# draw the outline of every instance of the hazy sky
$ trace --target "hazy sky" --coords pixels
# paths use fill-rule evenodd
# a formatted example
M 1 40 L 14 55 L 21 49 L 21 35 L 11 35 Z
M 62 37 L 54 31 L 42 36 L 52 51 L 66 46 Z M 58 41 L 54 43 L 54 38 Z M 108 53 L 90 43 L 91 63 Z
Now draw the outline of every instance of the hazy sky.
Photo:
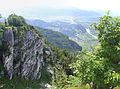
M 74 7 L 77 8 L 84 10 L 102 11 L 111 10 L 111 12 L 114 12 L 116 14 L 120 14 L 120 0 L 0 0 L 0 13 L 5 16 L 6 16 L 11 13 L 16 13 L 22 15 L 29 16 L 31 16 L 29 15 L 34 16 L 34 14 L 37 14 L 37 12 L 41 12 L 39 11 L 43 9 L 44 10 L 43 8 L 48 8 L 46 9 L 51 8 L 62 9 Z M 33 13 L 34 12 L 36 13 Z

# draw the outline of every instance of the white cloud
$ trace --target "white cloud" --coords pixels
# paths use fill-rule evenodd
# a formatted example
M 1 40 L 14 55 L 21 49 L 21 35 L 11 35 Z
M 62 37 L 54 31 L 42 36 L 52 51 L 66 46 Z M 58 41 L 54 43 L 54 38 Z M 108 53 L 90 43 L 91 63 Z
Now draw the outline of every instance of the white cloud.
M 40 8 L 50 8 L 48 7 L 53 8 L 63 8 L 67 7 L 67 1 L 69 0 L 0 0 L 0 13 L 3 13 L 1 14 L 6 15 L 7 13 L 7 15 L 11 13 L 24 13 L 28 12 L 28 14 L 30 10 L 30 12 L 33 11 L 38 10 Z
M 68 4 L 73 7 L 80 8 L 78 9 L 91 10 L 105 10 L 103 11 L 107 10 L 116 11 L 120 11 L 120 0 L 71 0 Z
M 37 10 L 36 12 L 42 9 L 38 9 L 41 8 L 62 8 L 75 7 L 80 9 L 89 10 L 110 10 L 118 13 L 119 11 L 120 13 L 120 0 L 0 0 L 0 13 L 2 13 L 4 15 L 12 13 L 16 13 L 19 14 L 23 13 L 27 13 L 34 14 L 29 12 L 31 12 Z M 38 13 L 33 13 L 36 14 Z
M 67 0 L 1 0 L 0 3 L 0 9 L 4 9 L 2 8 L 10 10 L 8 9 L 22 9 L 28 8 L 32 7 L 30 8 L 35 7 L 62 7 L 67 5 L 66 2 L 67 4 Z

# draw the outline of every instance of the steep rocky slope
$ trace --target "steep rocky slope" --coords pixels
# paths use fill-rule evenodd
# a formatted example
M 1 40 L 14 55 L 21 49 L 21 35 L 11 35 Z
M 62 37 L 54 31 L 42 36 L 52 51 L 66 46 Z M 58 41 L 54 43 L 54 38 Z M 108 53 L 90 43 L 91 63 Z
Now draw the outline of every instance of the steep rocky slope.
M 69 64 L 70 64 L 75 61 L 75 55 L 77 55 L 71 52 L 73 51 L 69 51 L 61 49 L 60 49 L 52 45 L 47 43 L 47 42 L 43 37 L 40 31 L 33 27 L 33 26 L 26 24 L 26 23 L 23 17 L 12 14 L 3 22 L 0 22 L 0 88 L 5 89 L 51 89 L 51 87 L 57 86 L 57 82 L 55 81 L 60 81 L 61 78 L 64 73 L 65 75 L 66 76 L 72 74 L 72 72 L 69 66 Z M 70 74 L 69 72 L 70 70 Z
M 11 79 L 16 75 L 18 75 L 26 79 L 40 79 L 41 77 L 41 72 L 42 68 L 46 66 L 46 62 L 45 62 L 47 59 L 51 54 L 52 53 L 50 48 L 46 46 L 46 45 L 42 39 L 42 37 L 35 31 L 34 27 L 27 25 L 23 25 L 25 26 L 11 27 L 5 26 L 0 29 L 1 30 L 0 51 L 0 66 L 4 67 L 3 68 L 3 70 L 1 72 L 4 74 L 2 75 L 6 75 Z M 47 71 L 47 66 L 46 69 Z

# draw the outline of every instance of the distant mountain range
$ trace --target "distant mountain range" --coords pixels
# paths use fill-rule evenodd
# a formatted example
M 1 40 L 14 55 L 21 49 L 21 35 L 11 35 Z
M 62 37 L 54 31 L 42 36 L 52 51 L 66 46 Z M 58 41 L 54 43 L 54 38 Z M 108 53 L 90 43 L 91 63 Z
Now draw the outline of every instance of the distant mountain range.
M 86 31 L 84 27 L 80 24 L 74 24 L 66 22 L 56 21 L 51 22 L 47 22 L 40 20 L 27 20 L 27 24 L 28 23 L 31 25 L 36 26 L 47 29 L 51 29 L 51 30 L 60 32 L 70 37 L 75 37 L 77 31 L 78 35 L 80 33 L 85 33 Z
M 48 33 L 52 35 L 55 35 L 56 32 L 56 35 L 58 31 L 59 32 L 69 37 L 69 38 L 77 43 L 84 48 L 89 48 L 97 43 L 95 38 L 86 31 L 86 30 L 89 26 L 90 24 L 96 21 L 97 21 L 97 19 L 93 19 L 92 21 L 92 18 L 90 22 L 89 20 L 87 21 L 86 19 L 86 22 L 82 21 L 79 19 L 77 19 L 77 20 L 73 18 L 74 19 L 73 22 L 69 22 L 61 21 L 58 20 L 54 21 L 54 20 L 50 22 L 48 22 L 41 20 L 27 20 L 27 23 L 31 25 L 39 27 L 45 29 L 49 29 L 44 32 Z M 54 34 L 51 32 L 48 31 L 57 31 L 55 32 L 54 33 Z M 92 32 L 94 33 L 93 29 Z
M 90 25 L 91 24 L 95 22 L 98 22 L 99 18 L 100 17 L 104 14 L 101 12 L 90 11 L 82 10 L 74 8 L 62 9 L 56 9 L 51 8 L 50 10 L 46 9 L 38 10 L 41 11 L 37 13 L 38 16 L 34 16 L 40 18 L 38 19 L 28 19 L 26 20 L 28 24 L 39 27 L 39 28 L 48 29 L 42 33 L 46 33 L 51 34 L 53 35 L 53 34 L 57 36 L 58 34 L 62 33 L 61 36 L 62 38 L 63 34 L 65 36 L 67 36 L 67 41 L 68 39 L 74 41 L 84 48 L 85 47 L 90 48 L 91 46 L 96 44 L 96 39 L 85 30 L 88 29 Z M 96 33 L 95 30 L 91 30 L 91 31 L 93 34 Z M 2 18 L 0 21 L 2 21 L 3 22 L 5 18 Z M 50 32 L 52 31 L 57 31 L 55 32 Z M 59 32 L 61 33 L 56 33 Z M 49 36 L 51 37 L 53 36 Z M 52 39 L 54 38 L 50 38 Z
M 61 9 L 53 8 L 49 8 L 45 7 L 47 8 L 38 8 L 38 10 L 36 10 L 32 13 L 38 13 L 33 17 L 36 17 L 42 19 L 43 19 L 45 16 L 47 20 L 48 17 L 64 17 L 62 16 L 67 17 L 99 17 L 103 15 L 103 12 L 99 11 L 93 11 L 83 10 L 76 8 L 67 8 Z M 31 15 L 32 17 L 32 14 Z

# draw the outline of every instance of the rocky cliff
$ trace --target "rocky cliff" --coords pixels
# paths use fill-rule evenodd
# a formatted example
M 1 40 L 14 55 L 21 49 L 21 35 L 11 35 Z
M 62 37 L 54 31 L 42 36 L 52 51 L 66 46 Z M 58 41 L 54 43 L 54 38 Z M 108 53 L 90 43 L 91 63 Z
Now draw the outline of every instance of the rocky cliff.
M 59 80 L 61 83 L 61 79 L 66 79 L 65 76 L 68 76 L 72 74 L 68 72 L 70 70 L 69 65 L 70 64 L 75 61 L 75 54 L 70 51 L 69 52 L 66 50 L 60 49 L 48 43 L 43 37 L 40 31 L 34 28 L 33 26 L 29 25 L 26 23 L 24 18 L 20 16 L 14 15 L 16 14 L 11 14 L 4 22 L 0 22 L 0 88 L 5 89 L 51 89 L 52 87 L 56 87 L 59 83 Z
M 28 28 L 26 29 L 28 30 L 23 30 L 23 27 L 17 27 L 13 28 L 13 27 L 5 29 L 1 29 L 3 30 L 3 34 L 1 40 L 0 52 L 1 52 L 0 56 L 0 60 L 3 67 L 3 71 L 1 72 L 5 73 L 3 74 L 9 76 L 10 80 L 11 79 L 16 75 L 18 75 L 26 79 L 40 79 L 41 75 L 41 71 L 42 69 L 45 65 L 45 61 L 51 54 L 51 49 L 45 45 L 45 44 L 39 34 L 35 31 L 33 27 L 26 26 L 28 27 L 25 28 L 24 26 L 24 29 Z

